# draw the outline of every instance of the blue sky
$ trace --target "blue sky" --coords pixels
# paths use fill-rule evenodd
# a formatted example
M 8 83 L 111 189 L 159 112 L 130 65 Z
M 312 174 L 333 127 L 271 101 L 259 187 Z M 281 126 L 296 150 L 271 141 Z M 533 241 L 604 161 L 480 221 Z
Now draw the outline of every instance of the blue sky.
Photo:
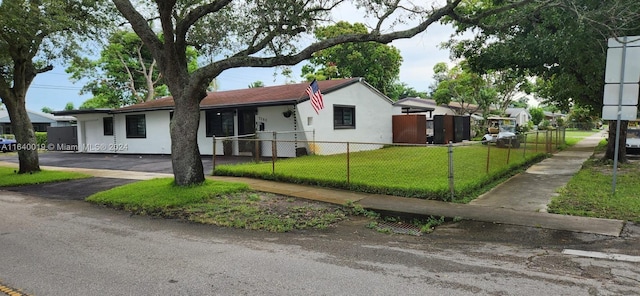
M 410 39 L 397 40 L 391 43 L 400 50 L 403 60 L 400 70 L 400 81 L 405 83 L 419 91 L 426 91 L 433 80 L 433 66 L 439 62 L 450 62 L 448 50 L 439 49 L 439 44 L 448 40 L 454 29 L 438 24 L 433 24 L 424 32 Z M 80 81 L 74 84 L 69 80 L 69 76 L 65 72 L 65 65 L 55 65 L 52 71 L 38 75 L 32 84 L 27 94 L 27 109 L 39 111 L 45 106 L 56 110 L 62 110 L 69 101 L 77 108 L 91 96 L 78 94 L 80 90 L 86 81 Z M 271 68 L 239 68 L 225 71 L 217 78 L 220 90 L 244 89 L 253 82 L 260 80 L 267 86 L 284 84 L 286 78 L 281 75 L 279 70 Z M 351 16 L 359 14 L 353 12 L 351 8 L 339 10 L 334 16 L 336 20 L 342 20 L 363 22 L 362 18 Z M 294 80 L 298 82 L 302 81 L 300 68 L 307 62 L 302 62 L 292 68 Z

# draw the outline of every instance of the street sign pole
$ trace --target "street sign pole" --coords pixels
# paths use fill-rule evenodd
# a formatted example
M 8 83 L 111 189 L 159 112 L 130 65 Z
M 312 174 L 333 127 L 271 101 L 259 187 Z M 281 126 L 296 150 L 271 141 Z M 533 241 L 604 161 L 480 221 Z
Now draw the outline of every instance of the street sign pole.
M 619 90 L 618 105 L 618 109 L 616 123 L 615 149 L 614 154 L 614 163 L 612 185 L 612 195 L 615 195 L 616 190 L 617 174 L 620 144 L 619 143 L 620 137 L 622 106 L 622 102 L 624 91 L 624 80 L 626 59 L 627 43 L 627 37 L 625 36 L 622 43 L 622 50 L 621 67 L 620 74 L 621 80 Z

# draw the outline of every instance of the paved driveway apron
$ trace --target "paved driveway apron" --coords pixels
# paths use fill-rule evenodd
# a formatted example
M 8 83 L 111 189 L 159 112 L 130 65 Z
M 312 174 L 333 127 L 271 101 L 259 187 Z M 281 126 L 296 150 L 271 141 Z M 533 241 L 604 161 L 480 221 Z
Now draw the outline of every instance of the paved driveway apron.
M 93 154 L 62 152 L 47 152 L 39 154 L 40 165 L 43 167 L 48 166 L 74 168 L 99 169 L 122 171 L 130 171 L 172 174 L 171 155 L 130 155 L 108 154 Z M 136 181 L 121 175 L 120 177 L 94 177 L 86 179 L 35 185 L 10 187 L 5 187 L 0 190 L 14 191 L 36 196 L 48 198 L 70 200 L 82 200 L 95 193 Z M 216 163 L 221 164 L 243 162 L 247 158 L 227 157 L 217 157 Z M 212 169 L 212 160 L 209 155 L 202 158 L 205 174 L 209 174 Z M 0 155 L 0 161 L 18 163 L 17 155 Z

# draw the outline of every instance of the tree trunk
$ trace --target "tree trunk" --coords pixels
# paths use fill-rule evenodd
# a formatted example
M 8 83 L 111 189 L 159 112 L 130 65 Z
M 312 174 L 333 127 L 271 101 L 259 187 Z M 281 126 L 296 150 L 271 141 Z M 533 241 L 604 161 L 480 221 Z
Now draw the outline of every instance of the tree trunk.
M 18 146 L 19 169 L 18 174 L 37 172 L 40 171 L 36 137 L 25 106 L 25 94 L 18 94 L 4 100 L 11 123 L 13 134 L 15 135 Z
M 203 183 L 205 179 L 203 166 L 198 145 L 198 130 L 200 118 L 199 104 L 200 100 L 188 92 L 174 96 L 175 107 L 172 121 L 171 122 L 171 147 L 172 163 L 174 176 L 176 185 L 181 186 L 197 185 Z
M 626 146 L 626 140 L 628 124 L 628 121 L 621 121 L 620 129 L 619 144 L 618 158 L 618 162 L 623 163 L 627 163 Z M 606 152 L 604 157 L 605 159 L 614 160 L 615 156 L 615 149 L 616 129 L 616 125 L 617 121 L 609 121 L 608 142 Z

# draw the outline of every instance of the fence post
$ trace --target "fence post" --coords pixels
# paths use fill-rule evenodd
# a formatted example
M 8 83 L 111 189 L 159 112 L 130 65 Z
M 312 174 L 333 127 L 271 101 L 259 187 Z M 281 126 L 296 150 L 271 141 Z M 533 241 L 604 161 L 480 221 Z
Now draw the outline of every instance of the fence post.
M 212 162 L 212 170 L 211 174 L 214 175 L 215 168 L 216 164 L 216 138 L 214 134 L 212 137 L 213 145 Z
M 548 128 L 545 132 L 545 152 L 550 154 L 551 152 L 551 148 L 549 132 Z
M 273 144 L 273 151 L 272 156 L 273 154 L 275 160 L 277 157 L 277 132 L 274 131 L 272 134 L 274 146 Z
M 448 175 L 449 180 L 449 184 L 451 197 L 451 201 L 455 200 L 454 199 L 454 191 L 455 193 L 454 184 L 454 178 L 453 157 L 453 145 L 451 140 L 449 143 L 448 153 L 449 167 L 449 177 Z
M 275 138 L 273 139 L 272 140 L 272 174 L 275 174 L 275 170 L 276 154 L 276 142 Z M 274 135 L 275 137 L 275 132 Z
M 487 143 L 487 153 L 486 170 L 486 174 L 489 174 L 490 158 L 490 148 L 491 144 L 488 140 Z
M 346 142 L 346 148 L 347 172 L 347 185 L 351 184 L 350 183 L 350 143 L 348 142 Z
M 510 156 L 511 148 L 513 144 L 513 138 L 509 138 L 508 151 L 506 162 L 507 166 L 509 164 L 510 160 Z
M 256 133 L 254 141 L 254 149 L 255 163 L 260 162 L 261 152 L 260 143 L 258 135 Z
M 536 130 L 536 134 L 535 147 L 535 151 L 536 155 L 538 153 L 539 137 L 539 130 Z
M 524 138 L 523 155 L 523 159 L 527 160 L 526 159 L 526 155 L 527 145 L 527 138 L 528 134 L 526 133 L 524 133 Z

